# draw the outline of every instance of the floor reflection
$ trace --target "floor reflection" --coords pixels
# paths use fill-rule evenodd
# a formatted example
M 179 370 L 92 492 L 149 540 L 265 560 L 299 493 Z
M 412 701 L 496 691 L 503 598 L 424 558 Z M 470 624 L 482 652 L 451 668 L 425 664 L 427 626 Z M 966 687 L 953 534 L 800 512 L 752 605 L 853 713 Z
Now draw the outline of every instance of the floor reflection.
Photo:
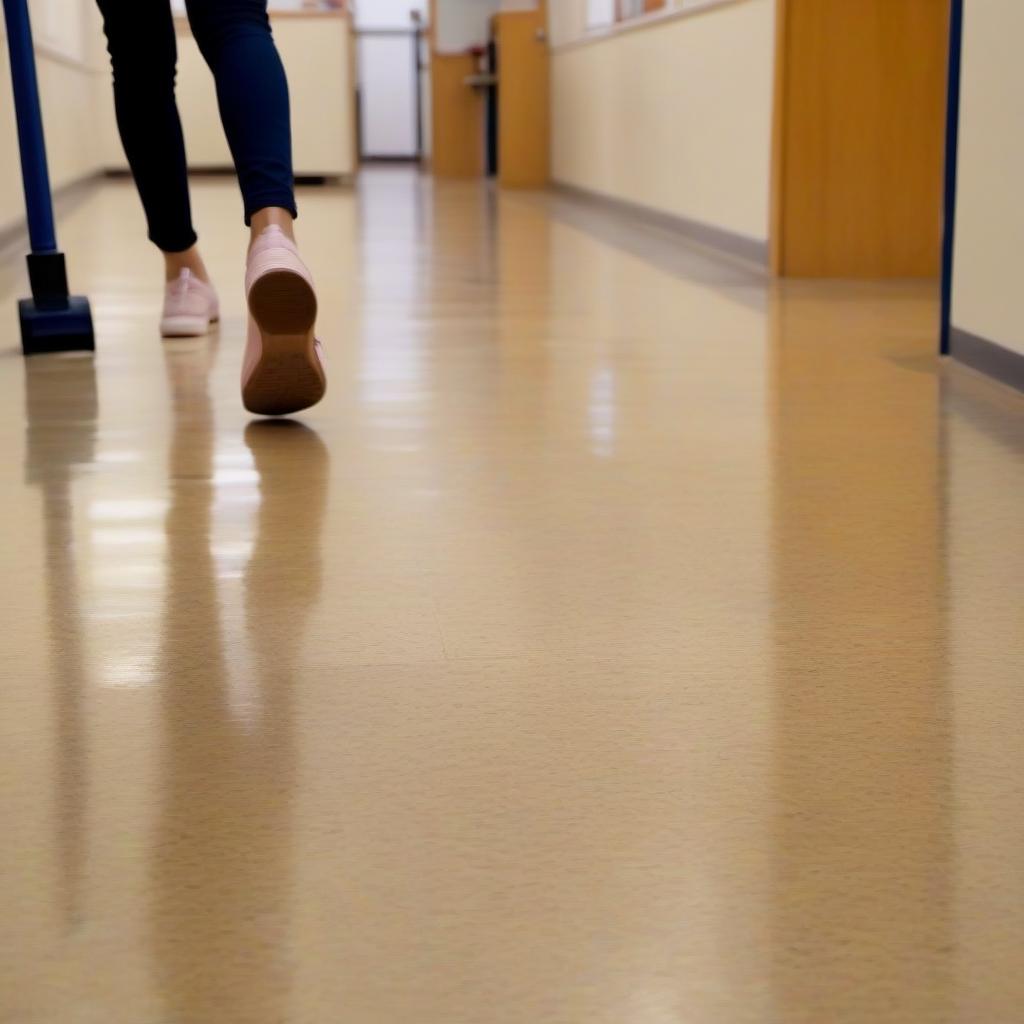
M 78 925 L 86 843 L 86 747 L 83 722 L 86 678 L 79 575 L 77 563 L 71 490 L 75 473 L 94 460 L 97 436 L 98 397 L 94 358 L 90 356 L 40 356 L 25 360 L 26 455 L 25 481 L 40 488 L 43 498 L 43 548 L 45 555 L 45 591 L 56 715 L 55 745 L 57 750 L 55 823 L 64 927 L 69 931 Z
M 802 303 L 797 288 L 776 308 L 774 322 L 774 513 L 775 731 L 776 874 L 773 949 L 778 1020 L 792 1024 L 842 1020 L 919 1022 L 947 1020 L 953 1002 L 954 884 L 952 785 L 953 730 L 947 650 L 942 449 L 939 428 L 939 373 L 887 369 L 892 340 L 854 327 L 856 298 L 838 291 L 824 319 L 820 303 Z
M 251 481 L 219 451 L 207 381 L 209 366 L 205 347 L 168 354 L 175 418 L 170 463 L 170 505 L 166 521 L 168 573 L 160 666 L 163 788 L 153 866 L 152 934 L 163 998 L 173 1021 L 234 1020 L 269 1024 L 287 1019 L 293 961 L 289 897 L 293 857 L 292 812 L 296 754 L 292 709 L 293 690 L 301 684 L 298 660 L 304 625 L 320 591 L 320 534 L 326 496 L 328 457 L 316 433 L 292 421 L 251 424 L 244 434 L 256 476 Z M 256 501 L 254 543 L 240 574 L 231 572 L 231 554 L 244 549 L 252 520 L 233 515 Z M 240 586 L 244 615 L 239 619 L 230 595 Z
M 636 236 L 605 240 L 553 216 L 544 197 L 486 197 L 475 183 L 441 183 L 371 169 L 357 195 L 311 190 L 303 239 L 326 276 L 321 317 L 331 347 L 332 389 L 307 422 L 250 424 L 237 403 L 245 296 L 226 290 L 222 339 L 159 343 L 160 273 L 149 274 L 131 183 L 106 183 L 62 235 L 81 256 L 101 335 L 98 400 L 91 360 L 20 359 L 10 319 L 0 403 L 8 627 L 0 636 L 0 1020 L 52 1024 L 364 1024 L 648 1024 L 1018 1024 L 1024 999 L 1024 792 L 1020 727 L 1024 590 L 1024 409 L 1018 395 L 948 366 L 941 397 L 931 347 L 935 289 L 923 283 L 750 282 L 730 266 L 718 282 L 707 257 L 644 256 Z M 218 280 L 238 274 L 237 191 L 226 182 L 196 182 Z

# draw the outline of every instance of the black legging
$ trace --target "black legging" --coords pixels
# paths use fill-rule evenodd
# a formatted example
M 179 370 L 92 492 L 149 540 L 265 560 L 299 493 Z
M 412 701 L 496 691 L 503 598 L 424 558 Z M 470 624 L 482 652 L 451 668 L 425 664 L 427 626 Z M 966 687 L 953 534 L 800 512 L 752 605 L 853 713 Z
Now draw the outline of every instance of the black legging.
M 150 239 L 165 252 L 181 252 L 195 243 L 196 235 L 192 225 L 184 141 L 174 93 L 176 66 L 175 32 L 169 0 L 98 0 L 112 64 L 117 121 L 124 148 L 146 213 Z M 271 35 L 266 0 L 186 0 L 193 35 L 215 78 L 221 119 L 234 160 L 243 197 L 246 225 L 255 211 L 270 206 L 287 208 L 295 215 L 287 83 L 285 73 Z

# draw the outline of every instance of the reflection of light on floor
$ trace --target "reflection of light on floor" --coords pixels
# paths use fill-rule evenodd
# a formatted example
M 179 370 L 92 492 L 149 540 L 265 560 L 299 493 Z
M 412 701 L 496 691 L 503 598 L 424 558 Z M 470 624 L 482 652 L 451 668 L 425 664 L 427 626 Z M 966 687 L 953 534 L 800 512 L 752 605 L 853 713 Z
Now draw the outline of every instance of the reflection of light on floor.
M 242 559 L 247 561 L 252 551 L 252 542 L 248 540 L 241 540 L 237 541 L 227 541 L 216 543 L 211 548 L 215 561 Z
M 227 468 L 220 468 L 215 470 L 213 477 L 214 486 L 218 488 L 236 484 L 258 484 L 259 478 L 255 469 Z
M 591 376 L 588 409 L 589 433 L 591 441 L 591 450 L 596 456 L 609 457 L 614 453 L 616 404 L 615 403 L 615 379 L 613 371 L 607 367 L 602 367 Z
M 83 503 L 82 549 L 76 552 L 83 589 L 80 599 L 81 614 L 88 627 L 85 632 L 84 652 L 94 651 L 92 677 L 100 687 L 136 689 L 157 683 L 155 643 L 162 605 L 161 597 L 167 579 L 165 521 L 170 506 L 167 500 L 157 498 L 95 496 Z M 96 453 L 95 464 L 107 466 L 133 466 L 144 461 L 140 452 L 130 446 L 125 437 L 110 436 L 111 446 Z M 117 472 L 97 477 L 96 489 L 108 484 L 123 488 L 123 478 Z
M 167 502 L 163 500 L 122 499 L 100 500 L 89 502 L 88 514 L 91 521 L 100 522 L 125 521 L 155 519 L 164 515 L 167 510 Z
M 257 490 L 248 488 L 232 490 L 230 485 L 226 486 L 222 484 L 217 490 L 213 503 L 213 510 L 219 522 L 225 513 L 233 509 L 238 510 L 249 510 L 260 503 L 260 497 Z
M 211 532 L 208 543 L 217 589 L 217 600 L 222 650 L 232 654 L 223 659 L 224 685 L 230 717 L 243 728 L 252 729 L 259 718 L 262 706 L 243 618 L 227 610 L 244 608 L 245 575 L 253 554 L 253 538 L 256 527 L 255 519 L 261 499 L 260 479 L 251 450 L 239 441 L 218 448 L 214 456 L 211 480 L 213 491 Z
M 364 405 L 383 405 L 404 403 L 416 400 L 421 394 L 425 384 L 423 349 L 422 343 L 414 338 L 398 343 L 383 334 L 376 336 L 368 332 L 363 338 L 362 353 L 362 363 L 358 379 L 360 397 Z
M 99 589 L 98 602 L 108 601 L 122 591 L 154 590 L 161 586 L 165 573 L 162 557 L 165 536 L 162 530 L 146 524 L 155 521 L 162 523 L 168 507 L 164 500 L 119 498 L 90 501 L 87 507 L 87 518 L 96 525 L 89 529 L 90 575 L 92 584 Z
M 101 564 L 94 570 L 93 577 L 96 582 L 103 584 L 113 584 L 121 587 L 144 588 L 148 589 L 159 585 L 164 577 L 164 568 L 154 560 L 147 562 L 138 562 L 122 564 Z
M 216 451 L 211 480 L 214 492 L 213 503 L 214 517 L 211 525 L 210 552 L 215 568 L 216 578 L 222 580 L 236 580 L 241 578 L 252 554 L 253 508 L 260 503 L 259 477 L 251 451 L 243 443 L 233 443 Z
M 101 666 L 100 685 L 115 688 L 139 688 L 152 684 L 155 680 L 153 660 L 147 656 L 127 656 L 120 660 L 109 660 Z
M 99 464 L 121 465 L 137 463 L 142 461 L 142 452 L 135 450 L 111 450 L 98 453 L 93 461 Z
M 224 526 L 230 531 L 230 524 L 235 521 L 231 510 L 236 509 L 242 513 L 247 528 L 252 506 L 259 504 L 259 478 L 251 452 L 242 444 L 219 448 L 214 457 L 214 466 L 211 479 L 214 491 L 213 507 L 215 514 L 215 527 Z
M 164 533 L 155 530 L 139 528 L 113 528 L 105 527 L 92 530 L 90 534 L 92 545 L 99 547 L 153 546 L 161 544 L 164 539 Z
M 213 460 L 215 466 L 235 466 L 254 467 L 252 455 L 248 448 L 242 445 L 233 444 L 229 447 L 219 447 L 214 455 Z

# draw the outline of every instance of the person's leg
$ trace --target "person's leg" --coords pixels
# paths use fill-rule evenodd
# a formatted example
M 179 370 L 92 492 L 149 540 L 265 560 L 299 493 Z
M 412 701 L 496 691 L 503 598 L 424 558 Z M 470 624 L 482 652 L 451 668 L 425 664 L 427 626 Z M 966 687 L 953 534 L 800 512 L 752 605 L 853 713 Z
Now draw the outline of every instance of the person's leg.
M 283 67 L 272 38 L 266 0 L 186 0 L 192 32 L 215 77 L 221 118 L 236 167 L 244 203 L 245 221 L 252 231 L 246 271 L 246 296 L 250 314 L 242 374 L 242 401 L 249 411 L 269 415 L 286 415 L 317 403 L 325 392 L 326 382 L 321 346 L 315 334 L 317 303 L 312 277 L 299 256 L 291 227 L 296 214 L 293 184 L 288 87 Z
M 112 67 L 116 118 L 122 142 L 147 218 L 149 238 L 164 252 L 167 280 L 176 279 L 184 268 L 205 282 L 208 278 L 196 245 L 196 235 L 192 225 L 183 134 L 175 101 L 176 42 L 169 0 L 99 0 Z
M 233 157 L 244 202 L 245 223 L 251 227 L 253 239 L 270 224 L 277 224 L 290 238 L 296 211 L 293 185 L 288 88 L 284 69 L 272 38 L 266 0 L 187 0 L 188 15 L 195 39 L 215 78 L 221 119 Z

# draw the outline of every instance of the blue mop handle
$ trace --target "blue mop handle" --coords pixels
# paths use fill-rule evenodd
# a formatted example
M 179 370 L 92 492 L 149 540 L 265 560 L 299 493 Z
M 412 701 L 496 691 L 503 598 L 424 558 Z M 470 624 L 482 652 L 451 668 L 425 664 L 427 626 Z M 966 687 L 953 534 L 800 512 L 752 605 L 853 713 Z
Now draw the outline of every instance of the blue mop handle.
M 27 0 L 3 0 L 6 23 L 26 208 L 32 253 L 47 253 L 56 251 L 57 247 L 32 36 Z

